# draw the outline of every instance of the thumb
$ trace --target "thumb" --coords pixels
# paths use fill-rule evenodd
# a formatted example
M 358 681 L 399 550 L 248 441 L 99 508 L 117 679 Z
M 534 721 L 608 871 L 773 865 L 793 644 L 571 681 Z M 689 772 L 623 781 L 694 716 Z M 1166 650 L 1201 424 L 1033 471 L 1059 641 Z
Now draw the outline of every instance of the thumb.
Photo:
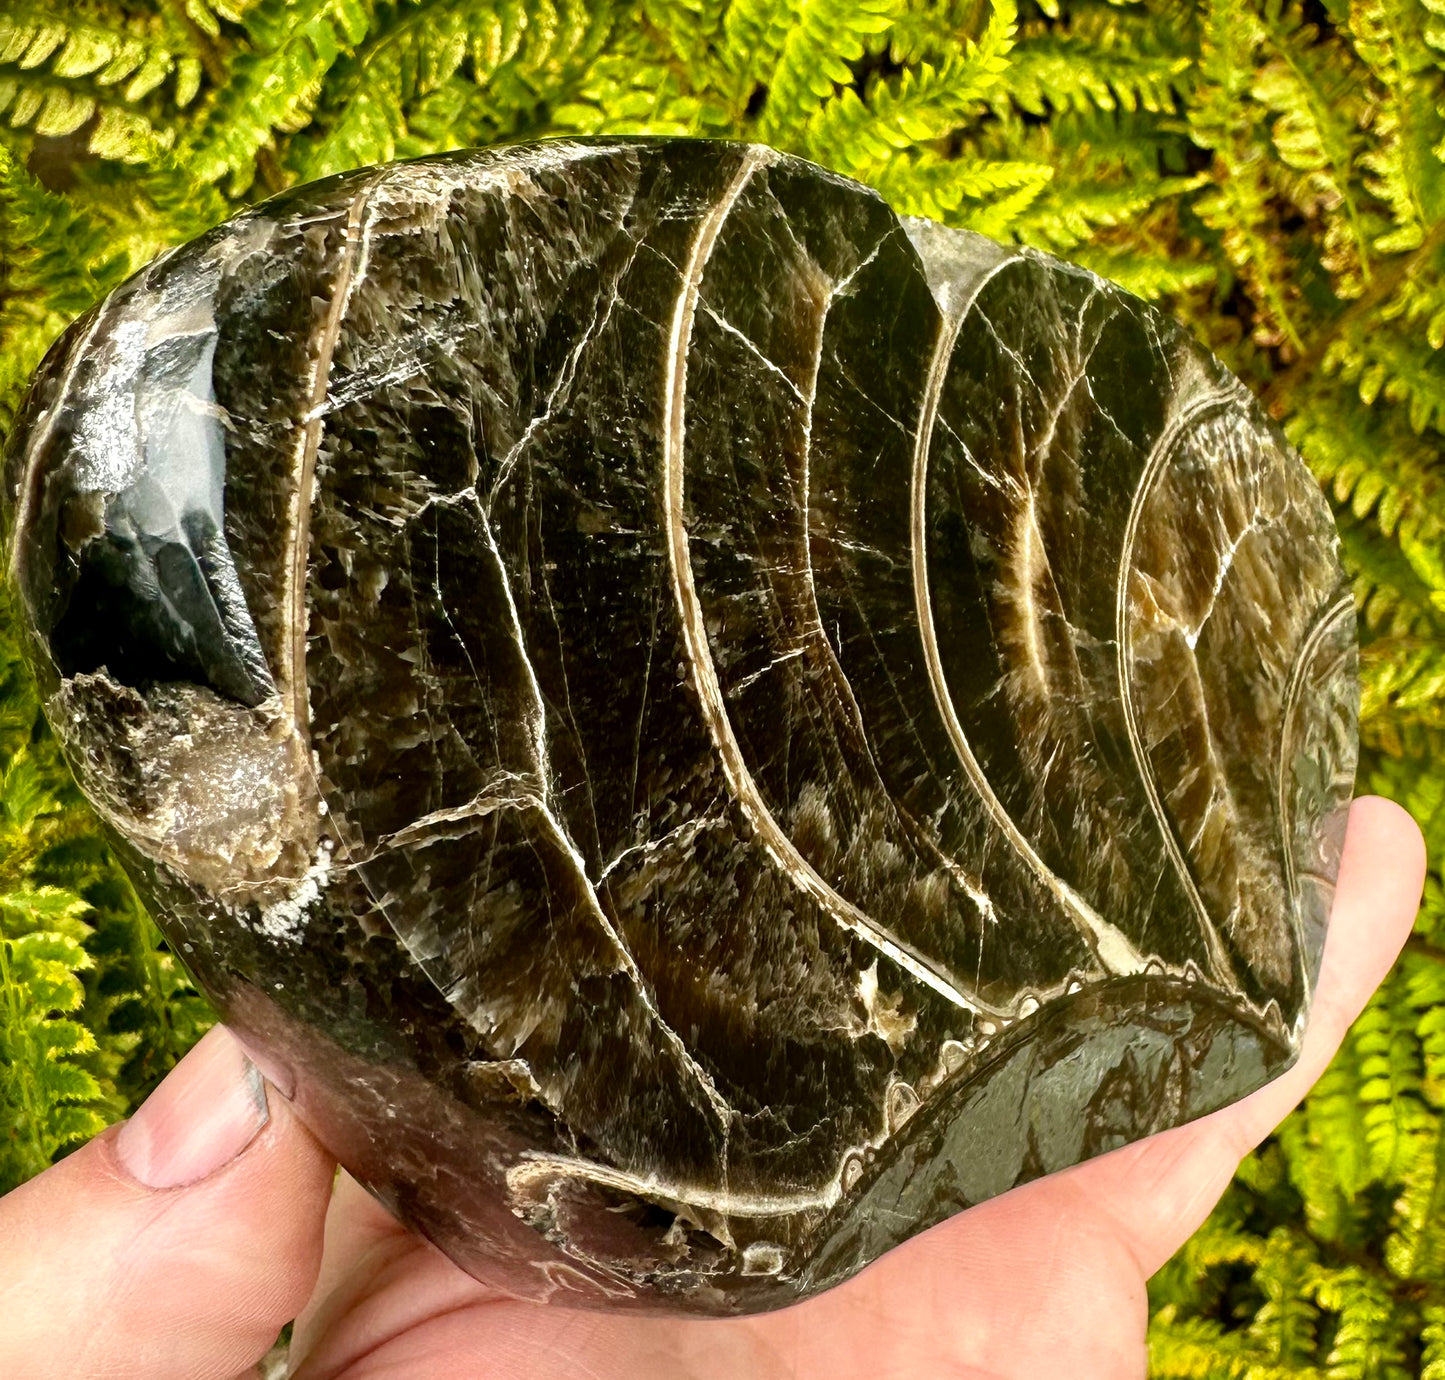
M 332 1183 L 333 1163 L 224 1028 L 218 1026 L 188 1053 L 130 1121 L 109 1130 L 0 1201 L 0 1375 L 18 1380 L 227 1380 L 254 1365 L 306 1301 L 318 1271 L 325 1209 Z

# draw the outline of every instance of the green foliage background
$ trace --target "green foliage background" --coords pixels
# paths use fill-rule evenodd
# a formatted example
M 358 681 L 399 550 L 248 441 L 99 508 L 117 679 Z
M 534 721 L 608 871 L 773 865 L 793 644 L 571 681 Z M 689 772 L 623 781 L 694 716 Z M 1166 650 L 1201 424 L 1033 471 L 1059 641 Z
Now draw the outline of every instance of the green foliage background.
M 897 208 L 1043 248 L 1085 264 L 1177 314 L 1264 397 L 1335 502 L 1358 598 L 1363 649 L 1363 785 L 1403 801 L 1427 829 L 1434 868 L 1414 939 L 1307 1104 L 1245 1165 L 1214 1216 L 1154 1281 L 1150 1350 L 1158 1377 L 1445 1377 L 1445 758 L 1445 533 L 1445 0 L 355 0 L 3 0 L 0 24 L 0 427 L 49 341 L 78 312 L 162 249 L 287 185 L 365 163 L 500 140 L 568 132 L 665 132 L 761 138 L 877 186 Z M 135 1105 L 211 1019 L 113 865 L 47 734 L 0 609 L 0 1191 L 18 1182 Z

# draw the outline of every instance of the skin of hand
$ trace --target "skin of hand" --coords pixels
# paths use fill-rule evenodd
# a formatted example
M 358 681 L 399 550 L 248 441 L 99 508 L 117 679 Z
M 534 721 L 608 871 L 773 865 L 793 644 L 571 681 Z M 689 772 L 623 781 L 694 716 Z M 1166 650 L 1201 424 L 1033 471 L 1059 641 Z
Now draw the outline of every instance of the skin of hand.
M 1061 1372 L 1077 1380 L 1135 1380 L 1146 1375 L 1147 1279 L 1209 1214 L 1241 1159 L 1269 1133 L 1319 1076 L 1410 933 L 1426 866 L 1420 832 L 1402 809 L 1375 797 L 1353 805 L 1323 967 L 1300 1060 L 1280 1078 L 1232 1107 L 1000 1196 L 915 1237 L 834 1291 L 774 1314 L 737 1320 L 674 1320 L 540 1307 L 490 1292 L 397 1223 L 335 1165 L 223 1028 L 206 1035 L 129 1122 L 110 1129 L 0 1202 L 0 1375 L 11 1380 L 231 1380 L 250 1375 L 286 1321 L 295 1318 L 290 1373 L 294 1380 L 689 1380 L 706 1375 L 731 1379 L 1014 1380 Z

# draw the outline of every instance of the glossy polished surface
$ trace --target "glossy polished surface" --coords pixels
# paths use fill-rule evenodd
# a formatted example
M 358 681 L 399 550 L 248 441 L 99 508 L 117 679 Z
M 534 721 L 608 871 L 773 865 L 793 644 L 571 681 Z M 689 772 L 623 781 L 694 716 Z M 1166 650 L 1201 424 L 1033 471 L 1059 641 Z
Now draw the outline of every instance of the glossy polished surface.
M 6 455 L 11 557 L 51 723 L 164 931 L 232 1023 L 351 1172 L 474 1274 L 529 1298 L 724 1313 L 774 1307 L 839 1281 L 916 1231 L 1019 1183 L 1211 1110 L 1257 1087 L 1295 1058 L 1318 965 L 1355 763 L 1355 620 L 1328 507 L 1304 467 L 1239 383 L 1167 318 L 1083 269 L 895 214 L 867 189 L 756 145 L 602 139 L 505 148 L 352 173 L 282 195 L 156 262 L 69 330 L 39 372 Z

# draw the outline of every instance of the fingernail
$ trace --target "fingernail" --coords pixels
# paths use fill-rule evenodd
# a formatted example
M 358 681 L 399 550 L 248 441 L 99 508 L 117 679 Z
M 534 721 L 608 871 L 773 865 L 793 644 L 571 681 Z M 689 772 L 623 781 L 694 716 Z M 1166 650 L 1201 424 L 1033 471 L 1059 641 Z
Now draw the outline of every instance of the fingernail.
M 262 1076 L 232 1036 L 220 1026 L 209 1032 L 179 1063 L 122 1128 L 115 1141 L 115 1154 L 124 1168 L 136 1179 L 151 1188 L 175 1188 L 210 1176 L 237 1157 L 266 1124 L 270 1116 Z

